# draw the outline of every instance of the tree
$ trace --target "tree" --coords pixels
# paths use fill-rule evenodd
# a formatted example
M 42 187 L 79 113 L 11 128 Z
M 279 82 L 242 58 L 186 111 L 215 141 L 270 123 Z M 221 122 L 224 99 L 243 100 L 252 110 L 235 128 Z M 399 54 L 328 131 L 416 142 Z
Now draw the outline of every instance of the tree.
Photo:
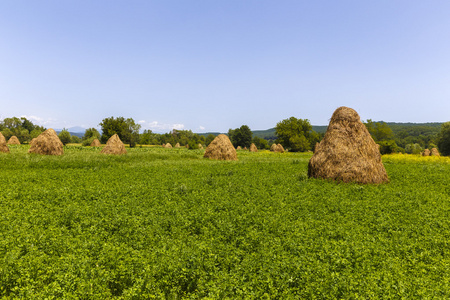
M 437 143 L 440 153 L 445 156 L 449 156 L 450 154 L 450 122 L 447 122 L 442 124 L 441 130 L 438 136 L 438 143 Z
M 207 146 L 214 140 L 216 136 L 212 134 L 208 134 L 207 138 L 206 136 L 205 145 Z
M 82 139 L 83 141 L 86 140 L 93 138 L 92 140 L 95 139 L 100 139 L 101 136 L 97 129 L 93 128 L 87 128 L 85 132 Z
M 319 138 L 318 134 L 312 130 L 312 126 L 308 119 L 298 119 L 294 117 L 290 117 L 289 119 L 285 119 L 277 123 L 275 128 L 275 132 L 277 136 L 277 143 L 280 143 L 283 147 L 288 149 L 294 152 L 311 150 L 311 145 L 314 145 Z
M 249 148 L 252 142 L 252 134 L 253 134 L 249 127 L 247 125 L 243 125 L 239 128 L 234 129 L 229 129 L 228 134 L 229 137 L 234 147 L 240 146 Z
M 269 149 L 269 146 L 268 141 L 262 138 L 255 136 L 252 141 L 258 149 Z
M 63 144 L 64 145 L 65 145 L 71 142 L 71 136 L 69 132 L 69 131 L 64 128 L 59 134 L 58 136 L 61 141 Z
M 130 147 L 134 147 L 139 139 L 139 132 L 141 125 L 135 123 L 133 119 L 131 118 L 118 117 L 118 118 L 111 117 L 103 119 L 100 124 L 102 131 L 101 142 L 106 143 L 109 138 L 115 134 L 117 134 L 122 141 L 122 142 L 130 144 Z
M 368 119 L 365 125 L 375 142 L 393 140 L 394 136 L 392 129 L 384 122 L 378 122 L 374 123 L 371 119 Z

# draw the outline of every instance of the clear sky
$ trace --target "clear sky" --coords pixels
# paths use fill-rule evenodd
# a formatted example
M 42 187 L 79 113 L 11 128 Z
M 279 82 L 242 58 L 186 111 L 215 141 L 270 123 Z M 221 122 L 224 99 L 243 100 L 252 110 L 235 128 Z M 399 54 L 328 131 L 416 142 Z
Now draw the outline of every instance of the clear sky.
M 378 1 L 344 0 L 292 0 L 196 0 L 126 1 L 104 0 L 0 0 L 0 118 L 25 116 L 35 123 L 54 128 L 78 126 L 95 127 L 106 117 L 130 117 L 147 129 L 157 132 L 167 132 L 173 128 L 189 129 L 195 132 L 225 131 L 246 124 L 253 130 L 273 128 L 280 120 L 293 116 L 309 120 L 314 125 L 326 125 L 335 109 L 340 106 L 352 106 L 366 120 L 401 122 L 450 122 L 450 1 L 382 0 Z

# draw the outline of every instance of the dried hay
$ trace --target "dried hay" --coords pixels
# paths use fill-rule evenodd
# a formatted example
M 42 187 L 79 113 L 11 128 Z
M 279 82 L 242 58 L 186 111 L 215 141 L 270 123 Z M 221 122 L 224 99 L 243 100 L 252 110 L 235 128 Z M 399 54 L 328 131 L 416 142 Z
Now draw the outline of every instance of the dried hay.
M 252 143 L 249 150 L 251 151 L 249 152 L 258 152 L 258 150 L 255 144 L 253 143 Z
M 175 146 L 175 148 L 180 148 L 181 147 L 179 143 L 178 142 Z
M 285 151 L 285 150 L 281 144 L 277 144 L 277 148 L 276 152 L 284 153 Z
M 19 140 L 16 136 L 10 136 L 12 137 L 8 140 L 7 144 L 10 145 L 19 145 L 21 144 Z
M 275 152 L 277 151 L 277 143 L 276 145 L 275 143 L 270 146 L 270 151 Z
M 429 149 L 425 149 L 421 154 L 423 156 L 430 156 L 430 150 Z
M 199 150 L 200 149 L 204 149 L 203 145 L 200 143 L 198 145 Z
M 438 152 L 437 148 L 432 148 L 431 153 L 430 155 L 433 156 L 440 156 L 439 151 Z
M 172 148 L 172 145 L 169 143 L 168 142 L 165 146 L 165 148 Z
M 125 146 L 117 134 L 115 134 L 109 138 L 107 142 L 105 147 L 102 149 L 101 153 L 105 154 L 118 155 L 126 154 L 127 152 L 125 148 Z
M 331 179 L 335 181 L 377 184 L 388 182 L 388 177 L 381 160 L 381 155 L 376 144 L 357 113 L 353 109 L 346 107 L 340 107 L 334 112 L 323 140 L 317 146 L 315 152 L 308 164 L 308 176 L 316 178 Z
M 207 158 L 219 160 L 237 160 L 237 155 L 236 150 L 232 144 L 229 138 L 224 134 L 219 134 L 207 147 L 205 152 L 204 157 Z
M 9 147 L 7 145 L 6 140 L 2 133 L 0 131 L 0 152 L 5 153 L 9 153 L 10 151 Z
M 32 140 L 30 144 L 31 145 L 28 153 L 35 153 L 43 155 L 61 155 L 64 153 L 63 148 L 63 144 L 53 129 L 49 128 L 38 136 L 38 137 Z
M 101 147 L 101 144 L 99 140 L 98 139 L 94 139 L 90 145 L 92 147 Z
M 242 150 L 242 148 L 243 147 L 239 146 L 235 149 L 238 150 Z

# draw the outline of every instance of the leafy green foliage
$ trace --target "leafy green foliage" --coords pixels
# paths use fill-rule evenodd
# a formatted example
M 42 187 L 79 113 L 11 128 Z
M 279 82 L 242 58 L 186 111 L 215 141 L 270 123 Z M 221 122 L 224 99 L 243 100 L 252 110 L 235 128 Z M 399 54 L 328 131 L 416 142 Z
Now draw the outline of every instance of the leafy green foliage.
M 291 151 L 296 152 L 302 152 L 306 151 L 311 150 L 313 145 L 319 141 L 319 136 L 316 132 L 312 131 L 312 127 L 308 119 L 298 119 L 292 116 L 291 118 L 283 120 L 277 123 L 275 130 L 278 138 L 276 141 Z
M 87 129 L 86 129 L 82 139 L 83 141 L 87 140 L 91 140 L 91 142 L 95 139 L 99 139 L 100 141 L 101 136 L 97 129 L 93 128 L 89 128 Z
M 449 156 L 450 154 L 450 122 L 447 122 L 443 124 L 438 138 L 438 148 L 442 155 Z
M 378 186 L 343 184 L 307 178 L 306 172 L 310 154 L 299 153 L 239 152 L 239 161 L 227 162 L 202 159 L 202 150 L 168 149 L 149 147 L 128 149 L 128 155 L 106 156 L 89 147 L 68 146 L 61 157 L 29 155 L 27 146 L 14 146 L 9 154 L 0 155 L 2 177 L 0 199 L 0 298 L 69 299 L 324 299 L 432 298 L 445 299 L 450 297 L 450 261 L 449 232 L 450 189 L 449 184 L 450 164 L 446 157 L 411 161 L 406 158 L 382 157 L 392 183 Z
M 101 142 L 105 144 L 112 135 L 117 134 L 122 141 L 122 142 L 130 144 L 131 147 L 134 147 L 139 140 L 139 132 L 141 125 L 135 123 L 132 118 L 117 117 L 119 118 L 110 117 L 110 118 L 104 118 L 100 124 L 102 132 Z
M 35 125 L 30 121 L 24 117 L 19 118 L 15 117 L 10 118 L 6 118 L 0 122 L 0 130 L 7 140 L 12 136 L 16 136 L 19 140 L 22 143 L 31 141 L 31 139 L 36 137 L 46 129 L 41 126 Z
M 71 142 L 71 136 L 69 132 L 69 131 L 64 128 L 58 135 L 59 138 L 63 144 L 64 145 L 65 145 Z
M 252 142 L 252 132 L 248 126 L 247 125 L 243 125 L 239 128 L 233 129 L 229 129 L 228 134 L 228 136 L 234 147 L 236 147 L 241 146 L 242 148 L 246 147 L 249 148 Z

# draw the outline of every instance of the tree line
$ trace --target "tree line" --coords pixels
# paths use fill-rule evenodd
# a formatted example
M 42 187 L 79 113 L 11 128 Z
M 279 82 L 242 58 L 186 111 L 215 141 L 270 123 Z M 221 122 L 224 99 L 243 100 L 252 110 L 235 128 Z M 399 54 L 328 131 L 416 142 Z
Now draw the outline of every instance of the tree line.
M 199 144 L 207 146 L 216 137 L 212 133 L 206 136 L 194 133 L 190 130 L 180 130 L 174 129 L 168 133 L 160 134 L 147 130 L 140 132 L 141 125 L 136 123 L 132 118 L 116 117 L 110 117 L 102 120 L 99 124 L 101 128 L 101 133 L 95 128 L 88 128 L 81 139 L 76 136 L 71 136 L 67 129 L 63 129 L 58 135 L 63 144 L 72 143 L 81 143 L 85 146 L 91 144 L 94 139 L 98 139 L 104 144 L 113 134 L 118 134 L 121 140 L 133 147 L 137 145 L 159 145 L 169 143 L 173 145 L 178 143 L 182 146 L 187 146 L 191 149 L 198 149 Z M 392 129 L 386 122 L 375 122 L 369 119 L 364 123 L 376 143 L 380 145 L 380 153 L 385 154 L 397 152 L 418 154 L 425 149 L 438 148 L 442 155 L 450 155 L 450 121 L 441 125 L 435 122 L 428 125 L 409 126 L 392 124 Z M 266 139 L 254 135 L 249 126 L 243 125 L 238 128 L 228 130 L 228 135 L 234 147 L 249 148 L 253 142 L 258 149 L 269 149 L 272 143 L 279 143 L 286 149 L 292 152 L 314 151 L 315 145 L 323 138 L 324 134 L 314 131 L 308 119 L 299 119 L 295 117 L 290 117 L 277 123 L 275 127 L 275 139 Z M 42 126 L 36 125 L 26 118 L 11 117 L 0 121 L 0 130 L 7 140 L 15 135 L 21 143 L 27 143 L 47 129 Z

